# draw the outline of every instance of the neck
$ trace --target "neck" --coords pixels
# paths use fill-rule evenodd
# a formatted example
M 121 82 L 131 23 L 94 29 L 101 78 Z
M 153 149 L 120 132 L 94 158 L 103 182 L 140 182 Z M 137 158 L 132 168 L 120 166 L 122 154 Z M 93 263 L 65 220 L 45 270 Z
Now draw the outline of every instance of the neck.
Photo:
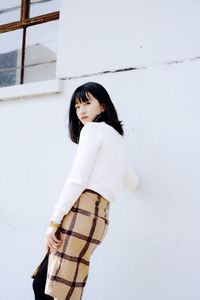
M 101 113 L 99 114 L 94 118 L 93 122 L 95 122 L 101 118 L 102 114 Z

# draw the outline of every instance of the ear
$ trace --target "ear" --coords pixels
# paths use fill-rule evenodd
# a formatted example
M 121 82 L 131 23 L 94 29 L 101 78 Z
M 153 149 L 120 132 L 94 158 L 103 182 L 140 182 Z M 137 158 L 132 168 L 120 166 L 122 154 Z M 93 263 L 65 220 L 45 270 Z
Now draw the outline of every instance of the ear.
M 101 110 L 102 112 L 105 111 L 106 105 L 105 107 L 105 103 L 102 103 L 101 106 Z

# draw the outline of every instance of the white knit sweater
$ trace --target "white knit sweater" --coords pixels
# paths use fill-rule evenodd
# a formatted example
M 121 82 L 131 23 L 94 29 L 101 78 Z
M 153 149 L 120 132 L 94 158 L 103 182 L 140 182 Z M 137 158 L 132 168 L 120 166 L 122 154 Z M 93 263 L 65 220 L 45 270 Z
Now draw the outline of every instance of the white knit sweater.
M 51 220 L 57 223 L 61 222 L 63 217 L 67 214 L 82 192 L 87 188 L 96 191 L 106 199 L 111 202 L 115 200 L 118 193 L 123 186 L 125 186 L 133 191 L 136 189 L 139 183 L 139 178 L 132 166 L 127 156 L 125 141 L 124 139 L 115 129 L 104 122 L 88 122 L 82 128 L 75 158 L 73 162 L 72 169 L 64 185 L 57 203 L 56 203 L 54 212 L 51 218 Z

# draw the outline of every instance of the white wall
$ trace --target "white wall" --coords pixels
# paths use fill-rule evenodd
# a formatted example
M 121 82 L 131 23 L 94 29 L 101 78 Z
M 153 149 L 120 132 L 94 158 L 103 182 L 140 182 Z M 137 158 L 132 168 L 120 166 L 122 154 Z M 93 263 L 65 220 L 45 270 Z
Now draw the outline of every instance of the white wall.
M 110 227 L 104 242 L 93 254 L 90 272 L 83 299 L 110 300 L 148 300 L 199 300 L 198 282 L 200 266 L 199 250 L 200 246 L 199 235 L 200 216 L 199 189 L 200 162 L 199 157 L 199 98 L 200 94 L 198 80 L 200 72 L 198 56 L 200 52 L 199 31 L 199 16 L 200 4 L 196 1 L 130 1 L 103 1 L 96 3 L 92 0 L 80 1 L 62 1 L 57 75 L 64 79 L 64 90 L 62 94 L 9 101 L 0 103 L 0 134 L 1 138 L 0 175 L 0 226 L 2 234 L 1 239 L 1 300 L 9 300 L 15 297 L 20 300 L 33 299 L 30 275 L 35 266 L 42 257 L 44 233 L 54 204 L 58 197 L 69 171 L 75 147 L 68 139 L 67 125 L 65 121 L 71 94 L 78 85 L 88 81 L 95 81 L 105 85 L 118 111 L 120 119 L 124 120 L 127 140 L 130 156 L 142 179 L 140 189 L 132 196 L 125 190 L 112 206 Z M 101 75 L 102 71 L 142 65 L 143 69 Z M 72 75 L 80 78 L 68 80 Z M 92 76 L 81 78 L 84 74 Z M 183 61 L 175 63 L 175 59 Z

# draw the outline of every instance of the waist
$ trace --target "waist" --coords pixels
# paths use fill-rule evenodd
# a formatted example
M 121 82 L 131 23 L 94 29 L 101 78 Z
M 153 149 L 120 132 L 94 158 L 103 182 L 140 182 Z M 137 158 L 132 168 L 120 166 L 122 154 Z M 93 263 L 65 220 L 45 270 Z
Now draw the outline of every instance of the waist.
M 93 190 L 89 189 L 85 189 L 83 192 L 83 193 L 86 192 L 93 193 L 98 195 L 101 196 L 99 193 Z
M 94 190 L 90 189 L 89 190 L 88 188 L 84 190 L 83 193 L 88 193 L 95 194 L 99 196 L 101 200 L 101 204 L 107 207 L 108 208 L 110 208 L 110 201 L 109 201 L 103 196 L 99 193 Z

